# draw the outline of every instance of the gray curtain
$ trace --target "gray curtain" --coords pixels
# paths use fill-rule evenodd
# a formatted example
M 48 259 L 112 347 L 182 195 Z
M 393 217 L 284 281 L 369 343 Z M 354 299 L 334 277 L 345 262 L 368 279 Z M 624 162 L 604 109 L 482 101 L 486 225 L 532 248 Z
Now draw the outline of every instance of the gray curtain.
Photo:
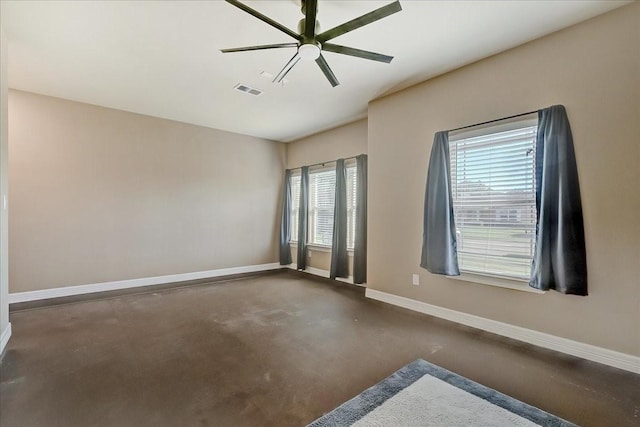
M 279 249 L 280 251 L 280 265 L 287 265 L 292 264 L 290 243 L 291 233 L 291 204 L 292 200 L 291 183 L 291 170 L 287 169 L 285 172 L 283 194 L 282 209 L 280 233 Z
M 301 179 L 299 205 L 298 218 L 298 233 L 297 256 L 297 269 L 302 270 L 306 269 L 307 253 L 307 235 L 308 229 L 307 225 L 308 211 L 309 185 L 309 168 L 305 166 L 301 168 Z
M 452 276 L 460 274 L 458 265 L 456 247 L 456 234 L 451 189 L 448 137 L 448 132 L 444 131 L 435 134 L 430 157 L 424 203 L 424 221 L 421 266 L 432 273 Z
M 581 199 L 575 155 L 571 130 L 564 106 L 556 105 L 539 111 L 536 153 L 536 194 L 537 220 L 535 253 L 533 259 L 530 286 L 542 290 L 554 289 L 565 294 L 587 295 L 587 273 L 585 243 Z
M 348 277 L 347 229 L 347 213 L 345 163 L 344 159 L 340 159 L 336 161 L 336 175 L 333 228 L 330 273 L 331 280 L 337 277 Z
M 367 188 L 368 162 L 367 155 L 362 155 L 356 156 L 357 170 L 356 186 L 357 190 L 356 203 L 356 214 L 354 244 L 353 275 L 353 280 L 355 284 L 361 284 L 366 283 L 367 279 Z

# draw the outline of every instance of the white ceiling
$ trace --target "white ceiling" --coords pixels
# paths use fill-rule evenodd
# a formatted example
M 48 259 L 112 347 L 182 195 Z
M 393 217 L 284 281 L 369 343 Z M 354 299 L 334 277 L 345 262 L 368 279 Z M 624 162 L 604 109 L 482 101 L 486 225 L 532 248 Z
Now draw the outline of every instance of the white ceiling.
M 294 53 L 294 48 L 223 54 L 218 49 L 253 45 L 289 42 L 293 39 L 229 4 L 221 1 L 3 1 L 3 24 L 9 41 L 8 86 L 18 89 L 280 141 L 289 141 L 367 116 L 367 103 L 371 100 L 587 19 L 628 3 L 624 1 L 435 1 L 401 0 L 403 11 L 335 39 L 335 43 L 395 56 L 391 65 L 327 52 L 325 58 L 342 84 L 333 89 L 314 62 L 299 63 L 287 77 L 289 82 L 282 87 L 259 75 L 263 70 L 276 75 Z M 319 0 L 318 19 L 323 29 L 328 29 L 387 4 L 392 1 L 339 1 Z M 299 0 L 259 1 L 244 2 L 295 31 L 300 17 Z M 256 97 L 232 90 L 238 82 L 263 90 L 265 94 Z

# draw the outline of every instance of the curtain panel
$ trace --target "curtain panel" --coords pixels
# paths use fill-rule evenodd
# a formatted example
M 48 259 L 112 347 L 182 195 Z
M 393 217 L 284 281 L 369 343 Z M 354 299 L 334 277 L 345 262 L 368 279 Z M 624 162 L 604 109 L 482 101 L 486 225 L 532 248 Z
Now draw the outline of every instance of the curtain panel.
M 334 279 L 337 277 L 345 278 L 349 276 L 347 245 L 347 211 L 346 188 L 346 181 L 345 162 L 343 158 L 336 161 L 336 172 L 335 192 L 334 207 L 333 228 L 330 271 L 330 278 Z
M 456 246 L 456 235 L 451 188 L 448 135 L 447 131 L 435 133 L 429 162 L 425 194 L 423 224 L 423 239 L 421 261 L 421 266 L 432 273 L 453 276 L 460 274 L 457 257 Z
M 353 269 L 353 283 L 360 284 L 366 283 L 367 279 L 367 217 L 368 159 L 367 155 L 362 154 L 356 157 L 356 186 L 357 190 L 356 197 L 356 214 L 354 244 Z
M 291 234 L 291 205 L 292 201 L 291 180 L 291 170 L 287 169 L 285 172 L 283 190 L 282 209 L 280 225 L 279 253 L 280 265 L 288 265 L 292 263 L 290 242 Z
M 308 228 L 307 224 L 308 220 L 309 179 L 309 167 L 305 166 L 301 168 L 301 177 L 298 220 L 298 231 L 297 254 L 297 269 L 302 270 L 306 269 L 307 263 L 307 242 Z
M 542 290 L 553 289 L 565 294 L 588 295 L 585 239 L 580 189 L 572 134 L 565 108 L 561 105 L 555 105 L 538 111 L 538 128 L 536 146 L 536 197 L 537 217 L 535 250 L 533 259 L 530 286 Z

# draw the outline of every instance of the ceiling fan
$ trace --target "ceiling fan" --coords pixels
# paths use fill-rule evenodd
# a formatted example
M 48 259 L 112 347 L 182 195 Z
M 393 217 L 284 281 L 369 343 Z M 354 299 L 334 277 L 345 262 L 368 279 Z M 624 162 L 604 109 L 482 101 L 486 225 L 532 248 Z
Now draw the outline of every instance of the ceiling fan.
M 390 63 L 394 57 L 368 51 L 334 44 L 326 42 L 332 39 L 393 14 L 402 10 L 399 0 L 323 32 L 319 32 L 319 24 L 316 18 L 318 9 L 316 0 L 301 0 L 302 10 L 304 18 L 299 21 L 297 33 L 237 0 L 225 0 L 229 3 L 283 32 L 296 40 L 296 42 L 243 47 L 220 50 L 225 53 L 270 49 L 297 47 L 297 52 L 274 78 L 273 83 L 280 83 L 296 64 L 301 60 L 315 60 L 326 77 L 333 87 L 340 84 L 322 54 L 322 51 L 338 53 L 386 63 Z

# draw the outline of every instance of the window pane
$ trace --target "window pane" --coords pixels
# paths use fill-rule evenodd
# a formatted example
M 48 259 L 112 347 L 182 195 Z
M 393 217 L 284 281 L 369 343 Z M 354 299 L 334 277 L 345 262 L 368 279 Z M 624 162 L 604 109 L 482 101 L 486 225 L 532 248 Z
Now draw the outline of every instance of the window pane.
M 492 133 L 489 128 L 488 134 L 450 141 L 451 182 L 458 246 L 458 259 L 460 271 L 529 280 L 534 247 L 536 218 L 535 195 L 535 143 L 537 126 L 528 126 L 513 130 Z

